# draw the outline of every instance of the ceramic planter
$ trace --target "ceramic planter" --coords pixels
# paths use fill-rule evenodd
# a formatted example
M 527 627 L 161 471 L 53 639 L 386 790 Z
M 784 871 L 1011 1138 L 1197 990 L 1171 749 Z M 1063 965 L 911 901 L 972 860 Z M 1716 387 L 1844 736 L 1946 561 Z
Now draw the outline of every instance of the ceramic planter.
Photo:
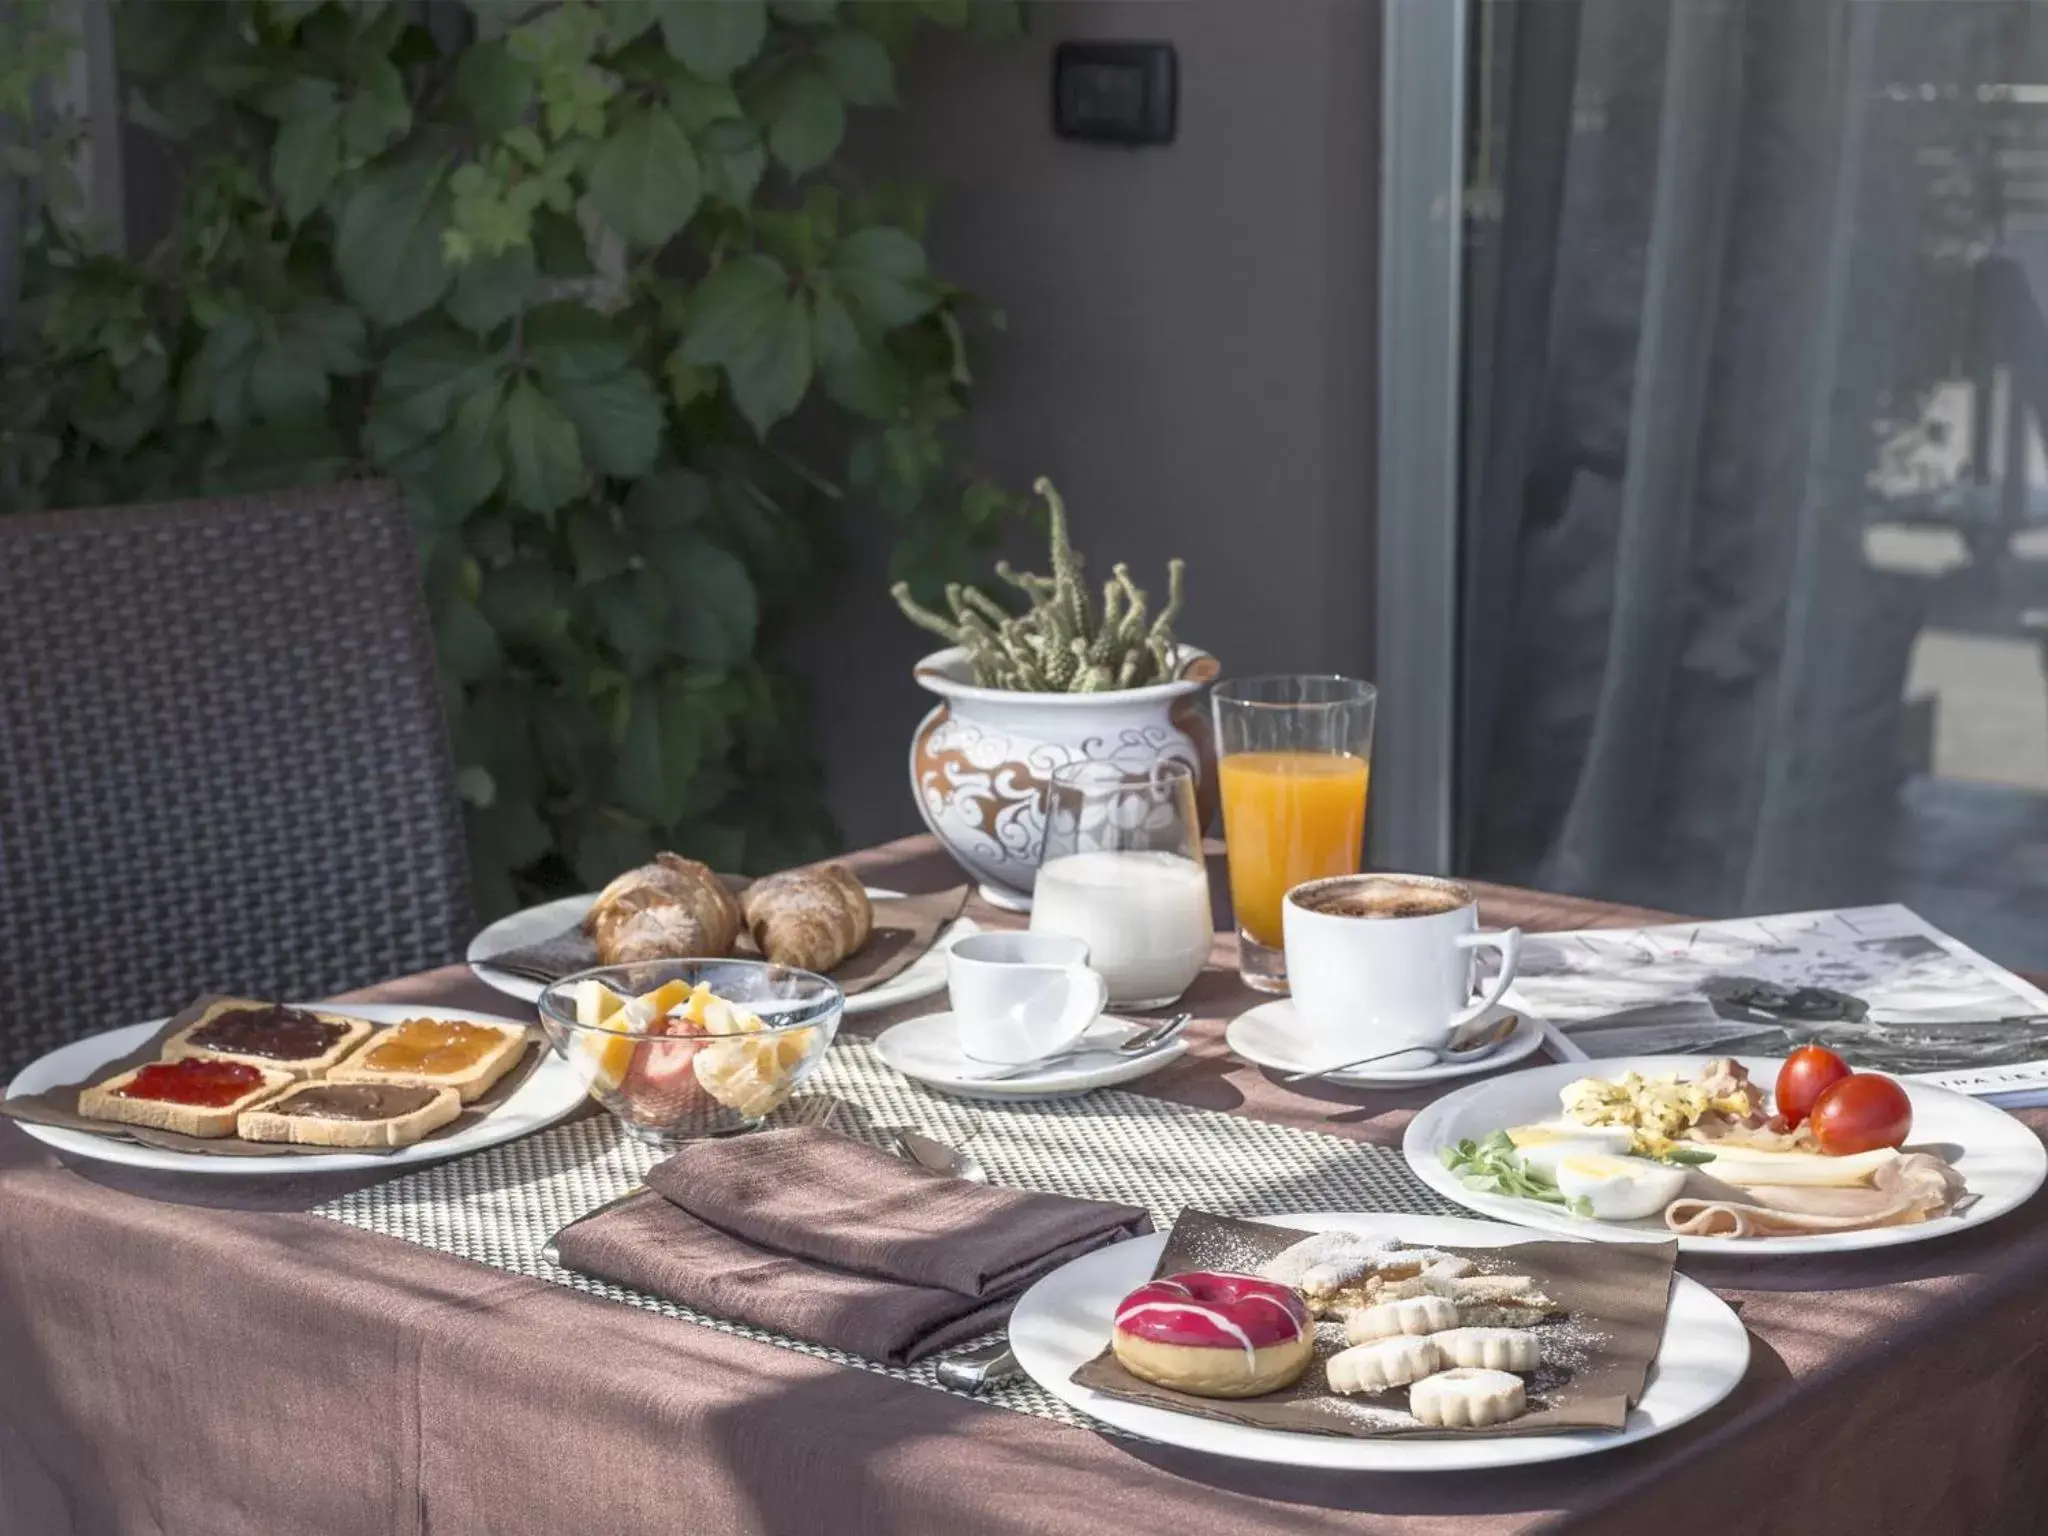
M 1089 694 L 1025 693 L 975 686 L 963 648 L 948 648 L 925 657 L 915 668 L 915 679 L 942 701 L 921 722 L 912 739 L 909 764 L 914 797 L 928 827 L 981 885 L 984 898 L 1012 909 L 1028 908 L 1044 831 L 1043 790 L 1053 770 L 1076 760 L 1105 760 L 1136 773 L 1167 757 L 1193 765 L 1205 824 L 1214 817 L 1215 771 L 1205 693 L 1219 666 L 1206 652 L 1180 645 L 1176 680 L 1140 688 Z

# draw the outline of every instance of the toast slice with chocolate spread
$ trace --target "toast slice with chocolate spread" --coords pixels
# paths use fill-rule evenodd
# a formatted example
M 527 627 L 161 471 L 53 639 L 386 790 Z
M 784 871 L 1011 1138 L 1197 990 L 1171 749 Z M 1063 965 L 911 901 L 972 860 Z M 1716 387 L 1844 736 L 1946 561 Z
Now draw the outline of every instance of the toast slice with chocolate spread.
M 391 1148 L 411 1145 L 456 1119 L 461 1113 L 461 1098 L 453 1088 L 381 1083 L 308 1082 L 294 1087 L 238 1117 L 238 1133 L 242 1140 L 349 1148 Z

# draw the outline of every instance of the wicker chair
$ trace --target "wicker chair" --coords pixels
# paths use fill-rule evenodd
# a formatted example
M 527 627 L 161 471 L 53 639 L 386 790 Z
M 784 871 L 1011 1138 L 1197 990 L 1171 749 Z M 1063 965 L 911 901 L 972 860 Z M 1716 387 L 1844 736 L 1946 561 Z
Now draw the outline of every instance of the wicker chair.
M 404 513 L 395 489 L 378 482 L 309 491 L 116 509 L 0 515 L 0 1082 L 31 1057 L 74 1037 L 172 1011 L 203 990 L 306 999 L 453 960 L 472 928 L 467 868 L 429 628 Z

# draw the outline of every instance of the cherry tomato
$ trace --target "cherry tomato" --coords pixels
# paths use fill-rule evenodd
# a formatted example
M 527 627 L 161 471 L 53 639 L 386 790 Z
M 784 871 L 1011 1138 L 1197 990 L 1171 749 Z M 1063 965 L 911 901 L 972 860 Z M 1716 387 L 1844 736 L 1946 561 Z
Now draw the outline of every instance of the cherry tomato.
M 1784 1063 L 1777 1078 L 1774 1093 L 1776 1110 L 1789 1127 L 1795 1127 L 1806 1118 L 1822 1092 L 1834 1083 L 1851 1075 L 1851 1069 L 1838 1055 L 1818 1045 L 1810 1045 L 1793 1052 Z
M 1859 1072 L 1836 1082 L 1825 1088 L 1810 1110 L 1810 1123 L 1822 1153 L 1832 1156 L 1853 1154 L 1880 1148 L 1901 1146 L 1910 1131 L 1913 1119 L 1907 1094 L 1895 1081 L 1879 1075 Z

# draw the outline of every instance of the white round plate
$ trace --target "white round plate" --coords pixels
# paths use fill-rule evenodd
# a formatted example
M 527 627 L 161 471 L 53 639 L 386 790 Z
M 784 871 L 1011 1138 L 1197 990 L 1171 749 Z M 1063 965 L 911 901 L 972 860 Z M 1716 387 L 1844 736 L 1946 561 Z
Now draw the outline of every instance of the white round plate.
M 528 1002 L 537 1002 L 544 985 L 530 978 L 495 969 L 488 964 L 490 956 L 555 937 L 580 921 L 595 900 L 595 893 L 582 893 L 527 908 L 495 921 L 479 932 L 468 946 L 466 958 L 474 973 L 490 987 Z M 946 983 L 945 949 L 952 940 L 982 931 L 971 919 L 961 917 L 940 932 L 929 950 L 887 982 L 846 998 L 845 1013 L 852 1016 L 919 1000 L 945 990 Z M 871 899 L 897 898 L 904 893 L 870 886 L 866 891 Z
M 1303 1025 L 1293 1000 L 1282 998 L 1254 1007 L 1231 1021 L 1226 1030 L 1226 1043 L 1235 1054 L 1254 1064 L 1281 1073 L 1304 1072 L 1331 1059 L 1328 1047 L 1317 1047 Z M 1491 1010 L 1490 1017 L 1511 1012 L 1519 1016 L 1519 1026 L 1498 1049 L 1473 1062 L 1440 1062 L 1408 1070 L 1399 1070 L 1400 1057 L 1362 1068 L 1325 1075 L 1321 1080 L 1341 1086 L 1395 1088 L 1427 1084 L 1490 1071 L 1526 1058 L 1540 1047 L 1544 1037 L 1540 1022 L 1520 1003 L 1504 1003 Z
M 91 1159 L 165 1171 L 226 1176 L 277 1175 L 392 1168 L 445 1158 L 502 1143 L 554 1123 L 585 1101 L 584 1087 L 569 1064 L 543 1043 L 543 1059 L 513 1094 L 489 1114 L 451 1134 L 380 1155 L 346 1152 L 222 1157 L 157 1148 L 65 1128 L 15 1121 L 21 1130 L 60 1151 Z M 118 1028 L 60 1047 L 24 1067 L 7 1088 L 8 1098 L 86 1079 L 142 1044 L 166 1022 L 161 1019 Z M 333 1011 L 385 1025 L 413 1017 L 521 1024 L 521 1020 L 415 1004 L 332 1004 Z
M 1009 1341 L 1021 1367 L 1047 1392 L 1115 1428 L 1183 1448 L 1281 1465 L 1344 1470 L 1413 1472 L 1474 1470 L 1572 1458 L 1609 1450 L 1663 1433 L 1698 1416 L 1725 1398 L 1743 1378 L 1749 1358 L 1749 1338 L 1735 1314 L 1712 1292 L 1683 1275 L 1675 1275 L 1663 1336 L 1642 1397 L 1620 1430 L 1484 1438 L 1469 1436 L 1358 1439 L 1236 1425 L 1105 1396 L 1070 1380 L 1074 1371 L 1100 1353 L 1110 1336 L 1115 1309 L 1123 1297 L 1149 1278 L 1167 1239 L 1157 1233 L 1085 1254 L 1037 1282 L 1020 1299 L 1010 1321 Z M 1312 1231 L 1336 1228 L 1364 1231 L 1423 1246 L 1500 1247 L 1533 1240 L 1530 1234 L 1489 1222 L 1387 1213 L 1308 1213 L 1260 1218 L 1279 1225 Z
M 2048 1175 L 2048 1151 L 2034 1132 L 2007 1112 L 1968 1096 L 1901 1077 L 1912 1108 L 1913 1124 L 1908 1146 L 1942 1146 L 1975 1199 L 1960 1212 L 1925 1222 L 1866 1230 L 1756 1239 L 1681 1236 L 1676 1239 L 1685 1252 L 1767 1258 L 1879 1248 L 1932 1240 L 1993 1220 L 2031 1197 Z M 1629 1222 L 1597 1222 L 1542 1203 L 1468 1191 L 1440 1160 L 1441 1146 L 1560 1115 L 1560 1089 L 1589 1075 L 1614 1079 L 1631 1070 L 1646 1076 L 1672 1073 L 1697 1074 L 1708 1058 L 1697 1056 L 1646 1056 L 1544 1065 L 1468 1086 L 1429 1104 L 1408 1124 L 1403 1149 L 1410 1168 L 1426 1184 L 1448 1198 L 1496 1220 L 1604 1241 L 1667 1241 L 1673 1236 L 1658 1218 Z M 1768 1088 L 1775 1083 L 1781 1059 L 1738 1057 L 1754 1081 Z
M 875 1038 L 875 1047 L 885 1064 L 929 1088 L 958 1096 L 992 1098 L 1046 1098 L 1068 1096 L 1144 1077 L 1184 1055 L 1186 1047 L 1184 1036 L 1136 1058 L 1117 1056 L 1112 1048 L 1144 1025 L 1105 1014 L 1089 1027 L 1079 1043 L 1089 1048 L 1033 1073 L 993 1081 L 977 1080 L 977 1074 L 992 1070 L 985 1064 L 972 1061 L 960 1052 L 952 1012 L 942 1011 L 899 1023 Z

